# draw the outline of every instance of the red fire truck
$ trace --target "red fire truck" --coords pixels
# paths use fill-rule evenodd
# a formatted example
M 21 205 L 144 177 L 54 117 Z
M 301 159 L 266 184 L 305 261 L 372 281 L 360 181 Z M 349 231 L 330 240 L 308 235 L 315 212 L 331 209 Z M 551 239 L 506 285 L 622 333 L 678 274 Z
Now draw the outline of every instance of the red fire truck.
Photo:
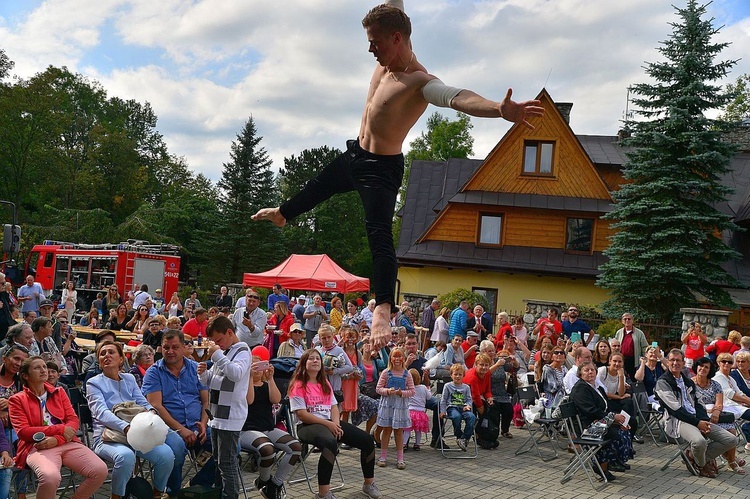
M 162 296 L 168 300 L 177 289 L 180 275 L 180 247 L 162 244 L 152 245 L 146 241 L 130 240 L 117 244 L 80 244 L 47 240 L 42 244 L 33 247 L 28 259 L 25 273 L 35 275 L 35 280 L 47 291 L 53 290 L 55 294 L 60 294 L 64 283 L 72 279 L 76 284 L 80 304 L 82 300 L 87 308 L 95 298 L 97 292 L 105 292 L 108 286 L 116 283 L 122 296 L 135 285 L 147 284 L 149 291 L 152 296 L 156 289 L 162 289 Z

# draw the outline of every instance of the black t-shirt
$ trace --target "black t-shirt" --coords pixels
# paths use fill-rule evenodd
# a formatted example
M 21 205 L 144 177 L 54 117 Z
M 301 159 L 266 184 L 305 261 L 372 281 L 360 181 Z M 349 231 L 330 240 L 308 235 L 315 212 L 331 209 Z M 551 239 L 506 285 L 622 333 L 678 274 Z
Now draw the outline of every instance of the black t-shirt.
M 255 386 L 254 403 L 248 406 L 248 414 L 244 425 L 242 429 L 244 431 L 254 430 L 255 431 L 271 431 L 275 426 L 275 419 L 272 411 L 273 407 L 270 401 L 268 382 L 263 382 L 261 386 Z

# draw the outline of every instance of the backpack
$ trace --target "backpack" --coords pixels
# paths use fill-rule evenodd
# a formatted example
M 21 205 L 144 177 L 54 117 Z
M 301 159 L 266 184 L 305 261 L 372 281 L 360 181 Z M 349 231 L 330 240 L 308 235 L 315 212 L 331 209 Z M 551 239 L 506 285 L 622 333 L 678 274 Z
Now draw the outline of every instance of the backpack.
M 489 416 L 489 410 L 485 410 L 485 412 L 479 419 L 476 426 L 475 432 L 478 439 L 478 444 L 484 448 L 492 448 L 492 443 L 498 440 L 500 428 L 495 420 Z

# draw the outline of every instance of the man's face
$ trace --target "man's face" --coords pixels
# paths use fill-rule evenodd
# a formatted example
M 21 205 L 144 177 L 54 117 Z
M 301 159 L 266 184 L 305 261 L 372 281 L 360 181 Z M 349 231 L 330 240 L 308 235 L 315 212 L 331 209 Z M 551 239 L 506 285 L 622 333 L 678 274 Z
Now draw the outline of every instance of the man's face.
M 195 320 L 196 318 L 196 322 L 200 324 L 207 320 L 207 314 L 205 313 L 201 313 L 203 314 L 196 315 Z
M 680 377 L 682 369 L 684 364 L 684 360 L 681 355 L 677 354 L 669 354 L 668 359 L 668 365 L 670 372 L 676 377 Z
M 53 308 L 50 304 L 46 306 L 40 307 L 40 312 L 42 316 L 47 317 L 51 317 L 52 315 Z
M 555 311 L 553 310 L 549 310 L 548 313 L 548 318 L 551 320 L 555 320 L 557 317 L 557 315 Z
M 579 315 L 578 309 L 574 307 L 570 307 L 568 310 L 568 317 L 572 319 L 576 319 Z
M 26 322 L 30 324 L 37 318 L 36 312 L 31 311 L 29 312 L 28 312 L 25 318 Z
M 591 351 L 587 348 L 579 354 L 580 356 L 577 362 L 579 366 L 580 365 L 584 363 L 592 361 L 592 355 Z
M 623 314 L 622 318 L 622 322 L 625 327 L 629 328 L 633 326 L 633 318 L 631 314 Z
M 317 308 L 318 307 L 322 306 L 322 298 L 319 296 L 315 296 L 314 299 L 314 304 Z
M 621 343 L 618 341 L 613 341 L 610 343 L 610 347 L 611 347 L 613 353 L 618 352 L 620 352 L 621 348 Z
M 475 345 L 477 343 L 478 339 L 477 337 L 470 335 L 467 338 L 467 343 L 471 346 Z
M 260 302 L 260 296 L 256 293 L 252 293 L 246 296 L 246 311 L 251 312 L 259 306 Z
M 367 37 L 369 43 L 369 47 L 368 51 L 374 55 L 378 63 L 382 66 L 389 66 L 395 57 L 394 40 L 394 35 L 386 35 L 379 27 L 373 26 L 369 27 L 365 28 Z
M 34 277 L 30 275 L 26 277 L 26 283 L 28 286 L 32 286 L 34 283 Z
M 431 308 L 434 310 L 432 311 L 437 311 L 440 307 L 440 303 L 431 303 Z
M 475 316 L 475 317 L 479 318 L 483 315 L 484 311 L 483 307 L 478 305 L 476 306 L 475 306 L 473 311 Z
M 407 354 L 416 354 L 417 352 L 417 343 L 416 338 L 408 338 L 405 342 L 405 349 Z
M 222 286 L 220 290 L 222 296 L 226 295 L 228 291 L 226 287 L 224 286 Z
M 162 341 L 162 352 L 164 360 L 164 363 L 170 366 L 180 366 L 184 361 L 185 345 L 177 338 L 175 337 Z
M 25 328 L 24 330 L 18 338 L 18 343 L 19 343 L 27 348 L 30 348 L 34 340 L 34 336 L 33 332 L 31 328 Z
M 228 333 L 229 331 L 226 333 L 215 332 L 208 338 L 212 341 L 222 350 L 226 350 L 232 346 L 232 339 Z
M 276 286 L 274 286 L 273 289 L 274 294 L 279 295 L 281 292 L 281 288 Z

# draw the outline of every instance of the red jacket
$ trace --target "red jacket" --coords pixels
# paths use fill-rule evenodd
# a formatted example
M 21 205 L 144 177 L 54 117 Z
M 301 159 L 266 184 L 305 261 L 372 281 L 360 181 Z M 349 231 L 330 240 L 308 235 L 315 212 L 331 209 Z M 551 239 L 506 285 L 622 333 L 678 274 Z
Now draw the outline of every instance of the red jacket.
M 17 452 L 15 458 L 16 467 L 23 469 L 25 465 L 27 457 L 34 445 L 33 436 L 36 432 L 41 432 L 48 436 L 54 436 L 58 441 L 58 446 L 67 442 L 63 435 L 66 425 L 77 431 L 80 427 L 79 420 L 66 393 L 62 387 L 54 387 L 46 382 L 44 386 L 48 394 L 46 404 L 48 412 L 63 423 L 44 427 L 40 400 L 28 387 L 24 387 L 23 391 L 15 394 L 9 398 L 9 412 L 11 423 L 18 436 Z M 73 441 L 80 442 L 78 438 L 74 437 Z
M 476 373 L 476 368 L 472 368 L 467 371 L 462 382 L 470 386 L 473 403 L 477 407 L 484 407 L 484 403 L 482 399 L 482 395 L 486 399 L 492 398 L 491 385 L 491 375 L 488 371 L 481 380 Z

